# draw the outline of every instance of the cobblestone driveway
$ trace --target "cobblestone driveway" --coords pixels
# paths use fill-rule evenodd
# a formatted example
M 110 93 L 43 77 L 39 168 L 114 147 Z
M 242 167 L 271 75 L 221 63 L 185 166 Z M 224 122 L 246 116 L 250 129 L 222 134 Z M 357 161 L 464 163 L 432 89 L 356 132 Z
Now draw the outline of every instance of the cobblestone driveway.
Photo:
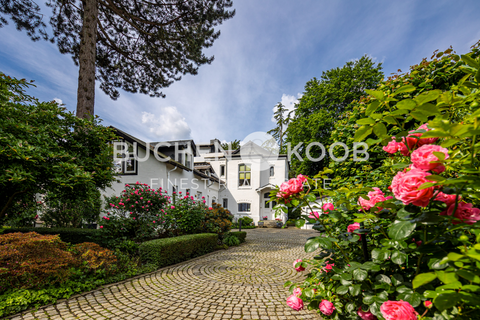
M 297 273 L 292 266 L 294 260 L 298 258 L 309 258 L 313 255 L 304 253 L 303 247 L 305 240 L 317 232 L 290 228 L 291 229 L 258 229 L 248 230 L 247 241 L 243 245 L 220 251 L 179 264 L 162 269 L 157 272 L 107 287 L 57 303 L 32 313 L 25 313 L 12 319 L 321 319 L 315 312 L 304 310 L 299 312 L 291 310 L 285 303 L 287 292 L 283 287 L 284 281 L 302 278 L 304 273 Z

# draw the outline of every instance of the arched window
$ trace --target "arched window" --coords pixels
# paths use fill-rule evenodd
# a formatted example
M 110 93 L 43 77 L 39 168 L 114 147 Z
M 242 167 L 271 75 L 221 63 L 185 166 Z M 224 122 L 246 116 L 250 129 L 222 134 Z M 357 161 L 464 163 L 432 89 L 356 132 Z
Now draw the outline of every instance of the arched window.
M 273 177 L 274 175 L 274 168 L 272 165 L 270 168 L 270 177 Z

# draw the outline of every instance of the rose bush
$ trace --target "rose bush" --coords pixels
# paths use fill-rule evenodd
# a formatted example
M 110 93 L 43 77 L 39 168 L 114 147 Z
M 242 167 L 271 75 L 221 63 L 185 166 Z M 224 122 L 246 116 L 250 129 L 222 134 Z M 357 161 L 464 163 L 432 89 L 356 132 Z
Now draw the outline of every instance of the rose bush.
M 359 120 L 354 141 L 366 141 L 372 145 L 384 144 L 387 157 L 380 168 L 390 186 L 377 185 L 376 175 L 353 187 L 330 190 L 315 187 L 315 180 L 302 178 L 302 188 L 298 187 L 298 177 L 288 184 L 295 188 L 278 187 L 276 199 L 285 206 L 284 211 L 289 207 L 309 207 L 309 212 L 297 220 L 297 224 L 320 222 L 322 226 L 320 236 L 307 240 L 305 247 L 306 253 L 322 249 L 313 260 L 295 261 L 293 267 L 300 272 L 308 270 L 305 280 L 299 283 L 285 282 L 291 293 L 297 290 L 289 299 L 303 302 L 289 305 L 297 311 L 301 306 L 317 310 L 326 319 L 473 319 L 478 317 L 480 284 L 480 169 L 478 135 L 480 131 L 480 67 L 479 50 L 474 47 L 472 52 L 461 57 L 448 50 L 444 53 L 438 53 L 434 62 L 424 61 L 410 73 L 387 81 L 377 90 L 367 90 L 369 96 L 363 101 L 365 118 Z M 319 197 L 329 196 L 333 199 L 336 210 L 317 217 L 310 205 Z M 315 176 L 320 179 L 330 173 L 327 169 Z M 417 81 L 421 73 L 423 82 Z

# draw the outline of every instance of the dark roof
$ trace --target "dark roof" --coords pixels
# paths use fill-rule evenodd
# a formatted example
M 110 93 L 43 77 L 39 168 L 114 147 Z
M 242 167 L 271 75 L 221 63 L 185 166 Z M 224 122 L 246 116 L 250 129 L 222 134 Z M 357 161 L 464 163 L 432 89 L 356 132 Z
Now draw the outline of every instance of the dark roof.
M 125 139 L 127 141 L 131 143 L 135 142 L 146 150 L 147 148 L 147 144 L 143 141 L 119 129 L 112 126 L 109 127 L 113 129 L 114 129 L 116 135 L 121 137 Z M 189 168 L 174 160 L 170 158 L 167 162 L 184 170 L 188 171 L 192 171 L 193 170 Z M 170 157 L 168 157 L 162 153 L 158 151 L 155 151 L 155 143 L 150 144 L 149 142 L 149 148 L 151 153 L 155 153 L 155 152 L 162 158 L 166 159 Z

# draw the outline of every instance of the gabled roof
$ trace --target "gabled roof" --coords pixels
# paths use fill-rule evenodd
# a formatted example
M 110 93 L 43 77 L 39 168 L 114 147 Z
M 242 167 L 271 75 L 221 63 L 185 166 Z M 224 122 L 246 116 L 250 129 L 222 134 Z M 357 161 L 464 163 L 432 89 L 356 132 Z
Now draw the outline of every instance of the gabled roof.
M 147 148 L 147 143 L 115 127 L 111 126 L 110 126 L 115 132 L 116 135 L 122 138 L 131 143 L 135 142 L 146 150 Z M 170 164 L 187 171 L 191 171 L 193 170 L 176 161 L 170 158 L 170 159 L 164 162 L 170 163 Z M 155 143 L 150 144 L 149 142 L 149 150 L 152 154 L 156 153 L 159 157 L 166 159 L 170 157 L 168 157 L 159 151 L 155 151 Z
M 190 144 L 191 147 L 194 155 L 198 154 L 197 153 L 197 148 L 195 143 L 194 140 L 190 139 L 186 139 L 188 140 L 177 140 L 167 141 L 155 142 L 151 142 L 150 144 L 155 146 L 155 145 L 160 143 L 167 144 L 174 146 L 176 142 L 177 143 L 182 145 L 186 145 Z

